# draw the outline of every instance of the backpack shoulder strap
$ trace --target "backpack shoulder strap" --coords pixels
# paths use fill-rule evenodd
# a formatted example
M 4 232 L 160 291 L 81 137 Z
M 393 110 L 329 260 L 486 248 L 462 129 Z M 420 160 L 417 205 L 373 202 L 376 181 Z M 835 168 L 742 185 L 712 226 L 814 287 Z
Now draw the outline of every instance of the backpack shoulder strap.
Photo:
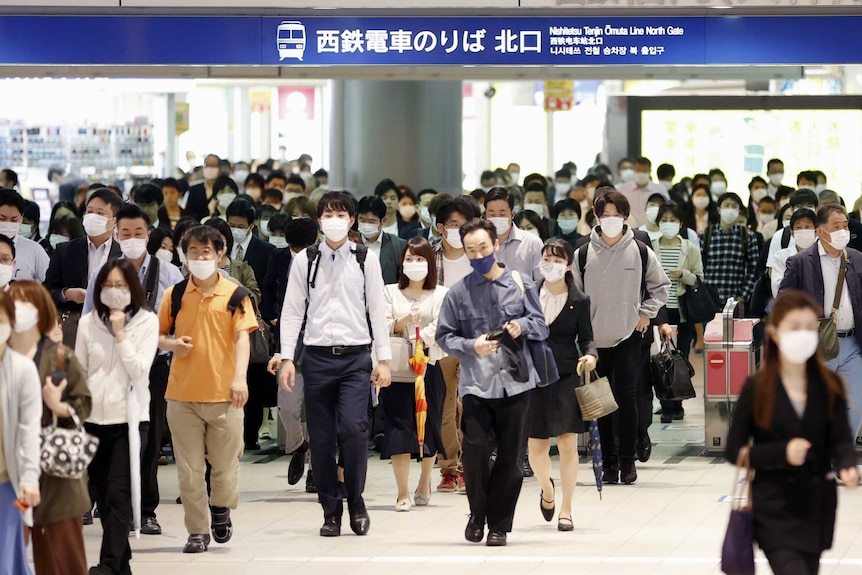
M 517 270 L 512 270 L 511 273 L 515 282 L 518 286 L 523 296 L 525 293 L 525 287 L 522 278 L 520 274 Z
M 158 294 L 158 281 L 160 270 L 160 260 L 154 256 L 150 256 L 150 264 L 145 282 L 145 293 L 148 304 L 151 310 L 156 311 L 156 301 Z
M 578 249 L 578 264 L 581 277 L 583 282 L 585 275 L 585 270 L 587 259 L 587 251 L 589 247 L 589 243 L 586 243 Z
M 227 305 L 227 310 L 233 314 L 239 309 L 242 314 L 245 314 L 245 310 L 242 304 L 246 297 L 250 297 L 251 293 L 248 289 L 242 286 L 237 286 L 230 298 Z
M 790 240 L 791 236 L 791 231 L 790 226 L 786 226 L 782 229 L 781 246 L 782 249 L 789 247 Z
M 185 279 L 174 286 L 171 295 L 171 327 L 168 335 L 174 335 L 175 331 L 176 319 L 182 304 L 182 299 L 186 290 L 189 280 Z
M 710 245 L 713 232 L 713 228 L 714 224 L 710 223 L 704 232 L 704 238 L 702 246 L 703 259 L 704 266 L 706 262 L 706 258 Z
M 365 304 L 366 314 L 366 318 L 369 336 L 373 339 L 373 332 L 367 300 L 367 289 L 365 283 L 366 276 L 365 269 L 365 262 L 367 257 L 368 249 L 364 244 L 357 244 L 353 250 L 351 250 L 356 259 L 363 277 L 363 296 Z
M 648 296 L 648 291 L 646 287 L 646 277 L 648 261 L 648 247 L 644 243 L 637 239 L 635 239 L 639 252 L 642 265 L 641 282 L 641 291 L 644 296 Z

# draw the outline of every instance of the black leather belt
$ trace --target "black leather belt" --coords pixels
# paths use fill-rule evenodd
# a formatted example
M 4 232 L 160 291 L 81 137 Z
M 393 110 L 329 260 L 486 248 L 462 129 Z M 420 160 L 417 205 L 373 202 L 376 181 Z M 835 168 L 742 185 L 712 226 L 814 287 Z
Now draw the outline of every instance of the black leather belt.
M 370 351 L 370 344 L 364 344 L 366 345 L 348 346 L 306 346 L 306 350 L 312 350 L 319 353 L 327 353 L 334 356 L 348 355 L 366 352 Z
M 855 335 L 855 329 L 856 328 L 845 331 L 838 331 L 836 332 L 838 337 L 840 338 L 844 338 L 851 337 Z

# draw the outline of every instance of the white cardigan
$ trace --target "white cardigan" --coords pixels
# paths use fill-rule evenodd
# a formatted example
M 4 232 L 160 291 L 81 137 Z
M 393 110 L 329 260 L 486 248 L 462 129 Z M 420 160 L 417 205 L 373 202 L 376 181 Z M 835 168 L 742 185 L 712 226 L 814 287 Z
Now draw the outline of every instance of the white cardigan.
M 11 349 L 7 344 L 0 367 L 0 385 L 3 416 L 3 444 L 0 448 L 4 449 L 8 474 L 15 492 L 20 494 L 20 486 L 25 485 L 39 489 L 41 444 L 40 438 L 42 410 L 41 384 L 38 371 L 33 361 Z M 24 520 L 27 525 L 32 526 L 32 508 L 24 514 Z
M 126 407 L 128 390 L 134 388 L 140 408 L 140 421 L 149 421 L 149 373 L 157 351 L 159 332 L 158 317 L 152 312 L 142 309 L 129 320 L 125 327 L 127 339 L 119 343 L 94 310 L 80 318 L 77 334 L 75 353 L 87 375 L 87 379 L 92 398 L 92 409 L 87 422 L 102 425 L 107 425 L 128 423 L 129 419 Z

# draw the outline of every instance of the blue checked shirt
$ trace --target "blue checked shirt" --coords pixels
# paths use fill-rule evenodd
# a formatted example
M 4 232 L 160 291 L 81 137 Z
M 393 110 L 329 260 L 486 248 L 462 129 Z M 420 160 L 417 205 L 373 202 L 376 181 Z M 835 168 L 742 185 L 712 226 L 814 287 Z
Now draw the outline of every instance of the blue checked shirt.
M 756 281 L 756 266 L 759 256 L 757 239 L 753 232 L 739 225 L 735 225 L 725 232 L 718 223 L 712 226 L 712 234 L 708 245 L 703 253 L 705 282 L 716 288 L 723 303 L 729 298 L 749 299 Z M 747 255 L 743 245 L 741 233 L 747 233 Z M 701 246 L 703 251 L 706 232 L 700 235 Z

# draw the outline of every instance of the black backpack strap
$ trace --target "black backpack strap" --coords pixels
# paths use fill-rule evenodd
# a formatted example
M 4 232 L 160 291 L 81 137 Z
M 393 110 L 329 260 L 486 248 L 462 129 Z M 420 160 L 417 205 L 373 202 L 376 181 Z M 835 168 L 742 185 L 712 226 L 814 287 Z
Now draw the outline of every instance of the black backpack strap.
M 369 337 L 373 338 L 373 334 L 367 300 L 367 289 L 365 289 L 365 280 L 366 276 L 365 271 L 365 262 L 367 257 L 368 249 L 364 244 L 357 244 L 355 249 L 352 251 L 359 265 L 363 278 L 363 295 L 365 303 L 366 317 L 369 333 Z
M 250 297 L 251 293 L 248 289 L 242 286 L 237 286 L 230 298 L 227 305 L 227 310 L 233 314 L 234 314 L 238 308 L 242 314 L 245 314 L 245 310 L 242 304 L 246 297 Z
M 185 279 L 174 286 L 171 295 L 171 326 L 169 331 L 169 335 L 174 335 L 176 323 L 176 319 L 182 304 L 182 299 L 190 280 Z
M 156 301 L 158 293 L 158 281 L 160 270 L 160 260 L 152 255 L 150 258 L 150 263 L 145 282 L 146 283 L 145 287 L 146 299 L 151 310 L 156 311 Z
M 702 262 L 705 270 L 706 268 L 707 258 L 713 232 L 713 227 L 715 224 L 710 223 L 704 232 L 704 237 L 703 242 L 701 247 L 702 255 Z
M 749 242 L 749 230 L 747 226 L 740 226 L 740 237 L 743 253 L 744 264 L 747 265 L 749 258 L 748 252 Z
M 649 293 L 646 286 L 646 277 L 648 261 L 648 254 L 647 250 L 650 249 L 644 243 L 639 240 L 635 239 L 637 245 L 639 250 L 642 265 L 641 284 L 641 291 L 643 299 L 648 299 Z
M 781 247 L 783 249 L 789 247 L 790 240 L 791 236 L 791 229 L 789 225 L 782 228 Z
M 582 284 L 584 283 L 586 262 L 587 262 L 587 251 L 589 246 L 589 242 L 578 249 L 578 261 L 579 269 L 582 280 Z
M 307 296 L 305 302 L 304 314 L 296 346 L 297 351 L 301 348 L 307 323 L 311 289 L 315 287 L 317 274 L 320 264 L 319 258 L 320 254 L 319 244 L 314 244 L 306 248 L 307 259 Z M 292 361 L 298 361 L 299 357 L 295 356 Z M 311 270 L 314 269 L 313 276 Z M 317 262 L 316 268 L 314 263 Z

